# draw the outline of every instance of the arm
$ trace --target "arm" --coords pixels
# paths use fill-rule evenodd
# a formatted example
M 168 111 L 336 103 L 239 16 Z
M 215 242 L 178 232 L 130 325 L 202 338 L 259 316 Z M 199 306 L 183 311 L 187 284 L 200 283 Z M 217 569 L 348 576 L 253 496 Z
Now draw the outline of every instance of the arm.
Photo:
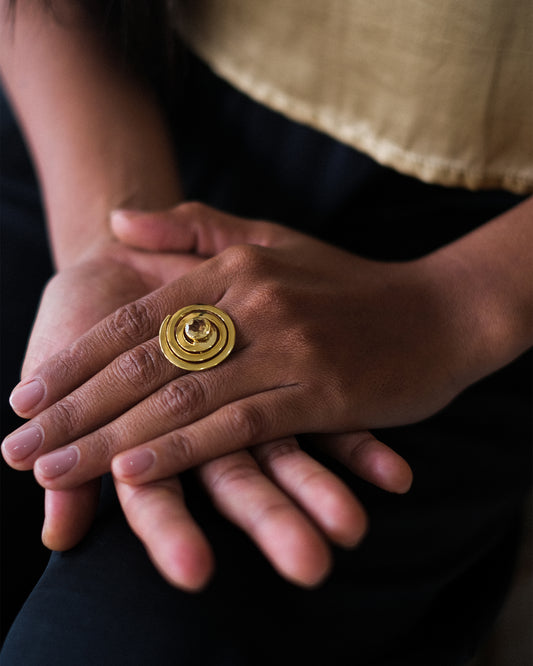
M 14 17 L 8 15 L 7 2 L 3 2 L 0 41 L 0 62 L 2 78 L 25 133 L 36 166 L 43 191 L 55 262 L 59 270 L 98 255 L 120 255 L 120 248 L 114 243 L 109 224 L 109 212 L 121 206 L 159 207 L 173 204 L 181 198 L 178 175 L 164 119 L 151 91 L 119 63 L 119 59 L 97 28 L 93 28 L 76 3 L 63 1 L 54 2 L 54 10 L 46 9 L 43 3 L 22 0 L 17 3 Z

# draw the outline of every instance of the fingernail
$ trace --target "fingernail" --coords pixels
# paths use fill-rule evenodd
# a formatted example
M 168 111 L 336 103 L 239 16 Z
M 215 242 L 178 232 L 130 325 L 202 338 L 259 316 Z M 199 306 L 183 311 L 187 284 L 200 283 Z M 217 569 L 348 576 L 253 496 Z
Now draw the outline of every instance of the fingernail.
M 146 471 L 152 466 L 155 461 L 155 455 L 153 451 L 149 449 L 144 449 L 121 456 L 116 462 L 114 466 L 117 472 L 120 476 L 127 477 L 138 475 Z
M 44 397 L 45 393 L 45 387 L 42 381 L 38 379 L 34 379 L 27 383 L 19 384 L 13 391 L 9 399 L 10 404 L 14 411 L 18 413 L 24 413 L 29 411 L 38 405 Z
M 36 464 L 36 468 L 41 475 L 47 478 L 52 479 L 62 475 L 68 472 L 76 465 L 79 460 L 79 449 L 75 445 L 68 448 L 51 453 L 39 458 Z
M 31 425 L 25 427 L 16 433 L 6 438 L 2 444 L 3 449 L 8 458 L 17 462 L 25 459 L 37 450 L 41 445 L 44 439 L 44 433 L 41 427 L 37 425 Z

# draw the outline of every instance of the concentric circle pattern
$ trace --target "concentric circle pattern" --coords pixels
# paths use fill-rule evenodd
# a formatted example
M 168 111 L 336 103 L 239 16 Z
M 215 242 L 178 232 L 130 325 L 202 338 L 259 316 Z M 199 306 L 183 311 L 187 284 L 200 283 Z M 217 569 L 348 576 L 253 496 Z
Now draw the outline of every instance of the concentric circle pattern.
M 159 333 L 159 340 L 161 349 L 168 360 L 181 369 L 196 371 L 214 367 L 224 360 L 232 351 L 235 341 L 235 329 L 231 318 L 223 311 L 211 305 L 193 305 L 182 308 L 173 315 L 168 315 L 162 323 Z

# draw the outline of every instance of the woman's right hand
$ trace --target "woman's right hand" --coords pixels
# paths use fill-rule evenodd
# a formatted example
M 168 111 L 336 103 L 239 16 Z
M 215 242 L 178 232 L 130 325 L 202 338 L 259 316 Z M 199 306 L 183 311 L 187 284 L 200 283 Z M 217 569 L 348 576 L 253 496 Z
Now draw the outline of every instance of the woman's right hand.
M 298 585 L 306 587 L 318 585 L 330 572 L 332 564 L 331 544 L 346 548 L 357 546 L 366 532 L 367 518 L 361 503 L 338 477 L 300 448 L 293 437 L 229 454 L 203 464 L 197 468 L 198 477 L 219 512 L 240 528 L 250 537 L 281 576 Z M 116 490 L 127 520 L 144 545 L 155 566 L 172 585 L 190 590 L 202 589 L 214 570 L 214 559 L 209 543 L 189 512 L 178 475 L 168 478 L 134 486 L 115 479 Z M 387 476 L 386 468 L 396 463 L 390 450 L 367 433 L 325 437 L 325 447 L 342 448 L 341 458 L 351 458 L 350 469 L 355 473 L 363 471 L 366 477 L 382 483 Z M 410 483 L 410 470 L 402 460 L 403 485 L 397 485 L 397 492 L 406 492 Z M 389 490 L 398 480 L 398 471 L 391 470 Z
M 113 473 L 123 481 L 135 485 L 167 477 L 232 452 L 301 433 L 339 433 L 403 425 L 427 418 L 443 407 L 490 366 L 478 357 L 478 337 L 464 335 L 478 315 L 462 308 L 464 298 L 458 299 L 457 283 L 463 279 L 439 257 L 401 263 L 373 262 L 274 224 L 240 219 L 210 208 L 186 205 L 175 210 L 182 227 L 212 229 L 214 235 L 238 236 L 241 229 L 250 229 L 250 243 L 232 245 L 178 279 L 119 309 L 45 364 L 13 392 L 15 403 L 33 380 L 44 389 L 41 401 L 23 414 L 34 418 L 16 437 L 41 434 L 39 446 L 22 461 L 9 454 L 16 439 L 3 443 L 7 462 L 23 470 L 36 463 L 35 473 L 42 486 L 58 490 L 73 487 L 108 471 L 113 460 Z M 168 315 L 192 303 L 214 304 L 232 316 L 237 330 L 237 346 L 227 361 L 200 373 L 174 367 L 161 351 L 158 331 Z M 253 243 L 253 236 L 262 236 L 262 243 Z

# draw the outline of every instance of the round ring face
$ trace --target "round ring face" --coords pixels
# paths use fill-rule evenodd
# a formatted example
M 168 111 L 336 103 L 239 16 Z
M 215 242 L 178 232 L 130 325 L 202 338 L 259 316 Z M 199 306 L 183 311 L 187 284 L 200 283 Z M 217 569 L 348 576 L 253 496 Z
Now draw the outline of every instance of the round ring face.
M 193 371 L 203 370 L 216 366 L 230 354 L 234 346 L 235 340 L 235 329 L 231 318 L 223 311 L 211 305 L 193 305 L 182 308 L 173 315 L 168 315 L 162 323 L 159 333 L 159 340 L 161 349 L 166 358 L 173 364 L 182 369 Z

